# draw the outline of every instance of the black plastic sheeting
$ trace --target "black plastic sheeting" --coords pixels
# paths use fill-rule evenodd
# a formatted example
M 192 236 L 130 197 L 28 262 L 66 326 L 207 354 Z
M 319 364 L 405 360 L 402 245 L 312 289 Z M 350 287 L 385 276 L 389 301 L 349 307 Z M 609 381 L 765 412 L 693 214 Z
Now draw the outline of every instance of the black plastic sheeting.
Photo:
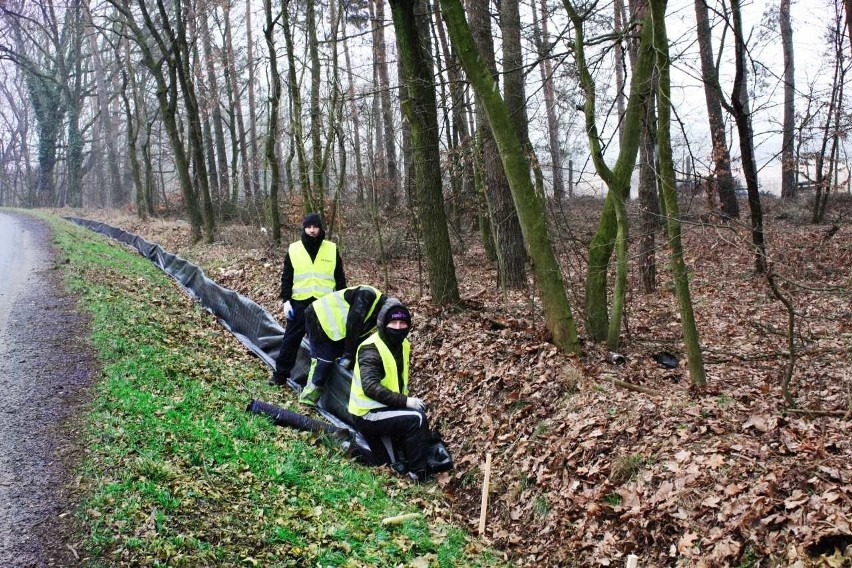
M 72 217 L 64 217 L 69 221 L 128 245 L 147 258 L 176 281 L 246 347 L 264 361 L 270 368 L 274 368 L 283 335 L 283 328 L 269 312 L 250 299 L 209 279 L 201 268 L 136 235 L 100 222 Z M 345 405 L 341 405 L 342 395 L 339 388 L 334 390 L 335 395 L 330 396 L 324 395 L 315 409 L 333 425 L 353 432 L 358 446 L 365 452 L 370 453 L 369 445 L 362 435 L 355 430 Z M 308 346 L 306 338 L 300 346 L 296 364 L 291 374 L 290 386 L 298 391 L 305 382 L 310 365 Z M 335 365 L 329 384 L 348 385 L 351 381 L 351 373 Z M 326 401 L 331 403 L 331 409 L 326 405 Z M 340 411 L 340 415 L 335 415 L 334 410 Z M 349 420 L 340 420 L 343 415 Z M 348 389 L 345 396 L 348 402 Z
M 149 242 L 139 236 L 100 222 L 66 216 L 67 220 L 131 246 L 175 280 L 245 346 L 263 360 L 269 366 L 274 368 L 284 330 L 275 318 L 257 303 L 232 290 L 221 286 L 208 278 L 202 269 L 174 254 L 167 252 L 158 245 Z

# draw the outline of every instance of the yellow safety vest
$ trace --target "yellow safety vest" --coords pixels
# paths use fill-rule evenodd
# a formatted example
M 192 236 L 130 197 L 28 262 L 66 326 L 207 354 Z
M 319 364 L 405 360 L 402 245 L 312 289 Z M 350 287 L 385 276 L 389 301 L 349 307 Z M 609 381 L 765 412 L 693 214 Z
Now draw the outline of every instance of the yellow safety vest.
M 402 344 L 403 352 L 402 356 L 403 368 L 403 388 L 401 394 L 399 390 L 399 379 L 396 362 L 391 351 L 376 332 L 367 339 L 359 346 L 358 353 L 364 345 L 375 345 L 381 357 L 386 376 L 381 381 L 381 385 L 393 392 L 408 396 L 410 342 L 406 338 Z M 348 406 L 349 412 L 355 416 L 363 416 L 373 410 L 387 406 L 366 396 L 363 388 L 357 354 Z
M 305 300 L 313 297 L 319 298 L 334 291 L 336 282 L 334 276 L 336 266 L 337 252 L 336 244 L 323 239 L 313 262 L 301 241 L 293 242 L 288 249 L 288 253 L 293 269 L 293 285 L 291 298 L 295 300 Z
M 376 298 L 364 318 L 369 318 L 374 311 L 381 297 L 379 290 L 371 286 L 364 285 L 347 288 L 324 296 L 312 303 L 318 321 L 329 339 L 335 341 L 344 339 L 346 335 L 346 324 L 350 305 L 345 299 L 345 292 L 359 288 L 367 288 L 374 291 Z

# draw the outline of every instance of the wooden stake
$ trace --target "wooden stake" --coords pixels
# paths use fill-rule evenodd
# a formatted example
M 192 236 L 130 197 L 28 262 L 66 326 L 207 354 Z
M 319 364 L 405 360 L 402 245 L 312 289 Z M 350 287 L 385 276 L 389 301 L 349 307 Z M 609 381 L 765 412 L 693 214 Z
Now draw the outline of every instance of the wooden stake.
M 479 524 L 479 534 L 480 536 L 484 535 L 486 523 L 490 481 L 492 457 L 492 455 L 489 451 L 486 455 L 486 459 L 484 469 L 484 478 L 482 490 L 481 505 L 481 510 Z

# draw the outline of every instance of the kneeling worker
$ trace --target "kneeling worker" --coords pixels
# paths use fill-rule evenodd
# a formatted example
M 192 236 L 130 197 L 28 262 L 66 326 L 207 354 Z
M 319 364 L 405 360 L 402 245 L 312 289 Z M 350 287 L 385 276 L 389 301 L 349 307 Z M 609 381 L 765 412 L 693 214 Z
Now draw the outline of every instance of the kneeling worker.
M 405 453 L 410 477 L 421 482 L 426 478 L 427 457 L 431 436 L 425 410 L 425 404 L 422 399 L 408 396 L 409 368 L 411 345 L 407 338 L 411 323 L 411 316 L 408 308 L 395 298 L 389 298 L 377 316 L 377 332 L 373 334 L 360 345 L 357 352 L 348 409 L 355 418 L 357 428 L 366 438 L 375 440 L 385 436 L 391 437 Z
M 306 384 L 299 398 L 300 403 L 314 406 L 319 399 L 335 360 L 344 368 L 351 369 L 357 346 L 375 330 L 377 315 L 387 298 L 377 289 L 371 286 L 362 284 L 328 294 L 312 303 L 305 311 L 306 328 L 310 346 L 311 364 Z

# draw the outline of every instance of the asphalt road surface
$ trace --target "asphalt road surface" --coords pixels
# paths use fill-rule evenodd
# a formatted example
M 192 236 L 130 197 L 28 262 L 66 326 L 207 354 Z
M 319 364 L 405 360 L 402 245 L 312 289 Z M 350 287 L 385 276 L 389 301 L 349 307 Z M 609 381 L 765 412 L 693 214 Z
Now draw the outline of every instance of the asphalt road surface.
M 0 567 L 74 566 L 83 560 L 78 550 L 80 539 L 74 518 L 76 485 L 74 469 L 83 455 L 78 440 L 87 397 L 87 388 L 97 364 L 88 343 L 88 320 L 78 312 L 75 299 L 65 291 L 57 259 L 51 246 L 49 226 L 24 214 L 0 211 Z

